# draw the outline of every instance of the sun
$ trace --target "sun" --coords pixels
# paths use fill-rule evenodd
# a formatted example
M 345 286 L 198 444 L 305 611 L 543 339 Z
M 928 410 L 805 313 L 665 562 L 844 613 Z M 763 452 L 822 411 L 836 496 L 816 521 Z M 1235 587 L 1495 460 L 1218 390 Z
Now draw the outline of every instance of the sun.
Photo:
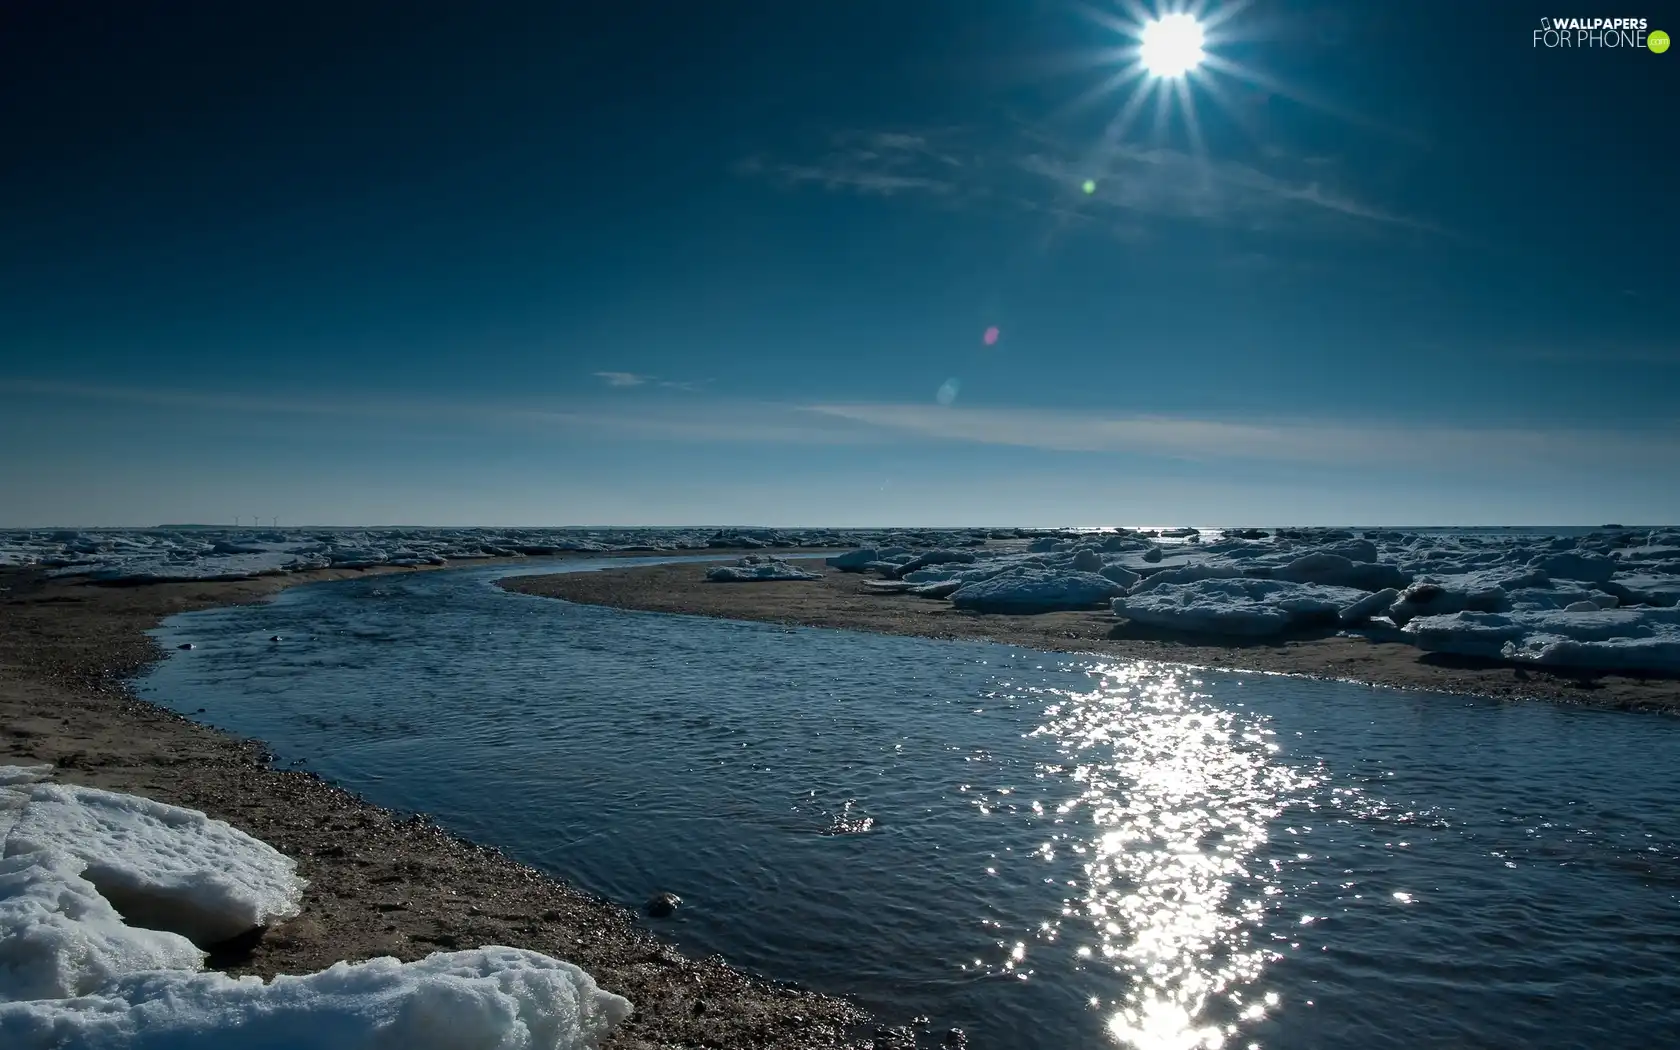
M 1199 66 L 1205 57 L 1203 27 L 1192 15 L 1185 13 L 1170 13 L 1145 24 L 1141 33 L 1139 58 L 1144 68 L 1150 75 L 1161 78 L 1180 78 Z
M 1253 31 L 1237 24 L 1238 17 L 1254 0 L 1102 0 L 1118 10 L 1085 7 L 1081 13 L 1107 37 L 1074 62 L 1105 70 L 1106 76 L 1067 106 L 1069 115 L 1110 96 L 1121 95 L 1121 104 L 1104 131 L 1099 152 L 1117 150 L 1140 115 L 1154 109 L 1154 139 L 1176 138 L 1179 125 L 1193 152 L 1200 155 L 1206 151 L 1196 107 L 1198 98 L 1206 98 L 1227 111 L 1239 124 L 1244 118 L 1243 108 L 1227 95 L 1220 81 L 1229 78 L 1261 86 L 1272 93 L 1288 94 L 1274 79 L 1237 63 L 1226 51 L 1232 44 L 1255 38 Z M 1071 185 L 1078 190 L 1087 174 L 1079 172 Z M 1103 159 L 1092 160 L 1092 167 L 1102 168 Z

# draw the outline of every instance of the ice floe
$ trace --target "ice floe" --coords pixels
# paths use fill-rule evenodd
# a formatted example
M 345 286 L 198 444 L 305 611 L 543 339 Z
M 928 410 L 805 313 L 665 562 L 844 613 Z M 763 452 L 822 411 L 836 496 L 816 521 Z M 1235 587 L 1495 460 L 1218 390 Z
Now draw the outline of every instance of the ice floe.
M 1112 606 L 1114 613 L 1139 624 L 1181 632 L 1255 637 L 1275 635 L 1310 627 L 1339 623 L 1342 610 L 1362 601 L 1364 593 L 1351 588 L 1253 578 L 1222 578 L 1170 584 L 1114 599 Z
M 1531 530 L 1233 529 L 1217 535 L 1189 530 L 1048 532 L 1019 538 L 1022 542 L 958 549 L 952 544 L 862 549 L 828 559 L 834 569 L 880 576 L 869 589 L 940 600 L 977 612 L 1086 608 L 1108 589 L 1114 614 L 1140 624 L 1181 633 L 1262 636 L 1309 630 L 1348 630 L 1384 640 L 1405 640 L 1428 650 L 1547 665 L 1667 674 L 1680 673 L 1673 649 L 1679 629 L 1669 614 L 1680 605 L 1680 530 L 1615 528 L 1558 535 Z
M 732 565 L 715 567 L 707 572 L 706 579 L 716 582 L 805 581 L 823 579 L 822 574 L 808 571 L 775 556 L 748 555 Z
M 1094 573 L 1074 571 L 1046 572 L 997 575 L 988 579 L 965 583 L 951 592 L 948 598 L 955 607 L 978 612 L 1018 614 L 1093 608 L 1123 592 L 1123 588 L 1112 580 Z
M 206 940 L 297 914 L 303 885 L 289 860 L 263 843 L 205 815 L 130 795 L 50 783 L 46 767 L 0 766 L 0 1046 L 13 1050 L 170 1050 L 235 1046 L 257 1050 L 385 1050 L 582 1050 L 595 1046 L 632 1010 L 629 1001 L 601 989 L 581 968 L 534 952 L 502 946 L 437 954 L 406 964 L 390 958 L 334 965 L 318 973 L 264 980 L 203 971 Z

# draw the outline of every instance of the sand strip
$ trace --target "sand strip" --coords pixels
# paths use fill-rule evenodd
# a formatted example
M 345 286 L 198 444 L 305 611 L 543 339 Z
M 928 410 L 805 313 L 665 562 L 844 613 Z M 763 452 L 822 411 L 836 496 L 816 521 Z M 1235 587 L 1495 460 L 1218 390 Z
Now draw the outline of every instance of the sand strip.
M 578 964 L 637 1008 L 608 1045 L 639 1050 L 670 1047 L 821 1048 L 858 1046 L 865 1016 L 840 1000 L 753 978 L 714 959 L 690 961 L 656 938 L 623 908 L 560 883 L 493 851 L 459 840 L 424 820 L 401 818 L 303 772 L 272 769 L 265 751 L 136 698 L 124 683 L 163 654 L 144 632 L 172 614 L 213 606 L 255 602 L 298 583 L 366 575 L 383 570 L 327 570 L 230 582 L 173 582 L 114 588 L 27 571 L 0 571 L 0 763 L 53 762 L 63 780 L 134 793 L 206 811 L 294 856 L 310 885 L 302 915 L 269 932 L 258 944 L 229 950 L 211 963 L 236 974 L 298 973 L 383 955 L 414 961 L 438 950 L 500 944 L 540 951 Z
M 823 627 L 844 628 L 932 638 L 989 640 L 1041 650 L 1100 654 L 1211 667 L 1288 673 L 1407 688 L 1514 699 L 1533 698 L 1641 710 L 1680 712 L 1680 680 L 1548 671 L 1423 651 L 1407 644 L 1335 636 L 1276 640 L 1177 638 L 1123 624 L 1107 611 L 1049 613 L 1019 616 L 965 612 L 942 600 L 866 593 L 861 575 L 830 572 L 821 580 L 715 584 L 703 578 L 708 567 L 689 564 L 626 568 L 570 575 L 528 576 L 500 581 L 504 588 L 517 592 L 627 609 Z

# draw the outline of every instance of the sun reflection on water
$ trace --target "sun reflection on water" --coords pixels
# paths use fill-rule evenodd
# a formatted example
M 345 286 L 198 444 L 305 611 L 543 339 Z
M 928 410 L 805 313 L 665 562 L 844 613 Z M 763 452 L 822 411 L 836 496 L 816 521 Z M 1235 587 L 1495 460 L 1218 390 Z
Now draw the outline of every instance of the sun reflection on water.
M 1055 739 L 1064 762 L 1040 768 L 1045 783 L 1072 780 L 1076 793 L 1057 806 L 1057 830 L 1035 854 L 1048 863 L 1065 849 L 1081 857 L 1083 879 L 1072 879 L 1059 926 L 1082 968 L 1108 967 L 1120 978 L 1114 999 L 1091 1004 L 1111 1013 L 1106 1028 L 1119 1044 L 1139 1050 L 1218 1050 L 1279 1001 L 1258 986 L 1270 954 L 1252 938 L 1276 898 L 1276 869 L 1256 861 L 1267 842 L 1269 822 L 1318 783 L 1319 774 L 1282 764 L 1264 717 L 1218 708 L 1193 691 L 1198 682 L 1184 674 L 1144 663 L 1098 667 L 1093 690 L 1061 690 L 1046 703 L 1044 723 L 1032 733 Z

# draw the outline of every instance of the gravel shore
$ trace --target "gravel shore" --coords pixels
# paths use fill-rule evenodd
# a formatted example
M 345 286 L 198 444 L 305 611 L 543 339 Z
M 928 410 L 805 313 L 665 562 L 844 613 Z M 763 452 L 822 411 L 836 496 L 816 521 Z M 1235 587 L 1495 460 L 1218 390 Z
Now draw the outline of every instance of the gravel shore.
M 1106 611 L 1044 613 L 1033 615 L 978 614 L 957 609 L 945 601 L 865 592 L 862 576 L 828 571 L 823 580 L 717 584 L 705 580 L 706 565 L 681 564 L 629 568 L 579 574 L 518 577 L 500 583 L 510 591 L 618 608 L 940 638 L 989 640 L 1041 650 L 1100 654 L 1211 667 L 1287 673 L 1397 687 L 1515 699 L 1533 698 L 1632 709 L 1680 713 L 1680 680 L 1553 672 L 1426 652 L 1408 644 L 1333 636 L 1264 641 L 1173 637 L 1125 624 Z
M 455 838 L 424 819 L 408 818 L 374 806 L 305 772 L 276 770 L 261 745 L 233 738 L 134 697 L 125 682 L 164 654 L 144 632 L 171 614 L 214 606 L 255 602 L 298 583 L 358 576 L 377 571 L 329 570 L 239 581 L 160 583 L 115 588 L 25 571 L 0 571 L 0 764 L 52 762 L 65 781 L 130 792 L 205 811 L 295 857 L 309 885 L 303 913 L 250 945 L 229 945 L 211 963 L 229 972 L 273 976 L 385 955 L 408 961 L 442 950 L 497 944 L 537 950 L 582 965 L 605 988 L 630 998 L 636 1011 L 607 1045 L 616 1048 L 830 1048 L 866 1046 L 867 1016 L 844 1001 L 753 977 L 714 959 L 690 960 L 662 942 L 627 909 L 551 879 L 496 852 Z

